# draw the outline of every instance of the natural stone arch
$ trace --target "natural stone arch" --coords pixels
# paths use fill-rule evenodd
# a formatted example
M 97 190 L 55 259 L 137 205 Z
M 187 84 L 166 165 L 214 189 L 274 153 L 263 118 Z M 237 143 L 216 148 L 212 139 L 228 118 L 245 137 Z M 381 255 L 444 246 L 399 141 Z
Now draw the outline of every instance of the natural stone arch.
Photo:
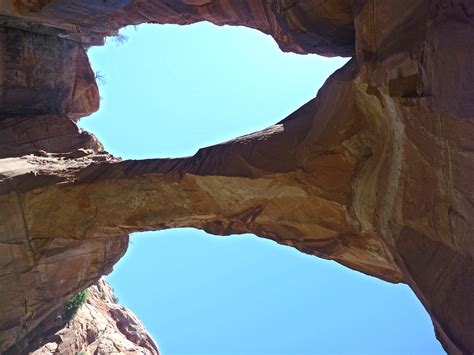
M 217 234 L 250 232 L 325 258 L 330 258 L 354 269 L 394 282 L 407 282 L 426 307 L 433 320 L 438 338 L 450 353 L 472 352 L 473 310 L 472 184 L 473 108 L 466 93 L 474 92 L 467 65 L 474 57 L 468 34 L 473 33 L 472 6 L 463 0 L 443 7 L 440 1 L 392 1 L 382 4 L 371 1 L 329 1 L 271 2 L 211 1 L 207 2 L 127 1 L 81 5 L 55 0 L 29 7 L 19 1 L 0 10 L 8 15 L 1 33 L 4 53 L 21 53 L 20 67 L 28 74 L 42 72 L 24 85 L 9 56 L 3 58 L 2 132 L 9 140 L 8 150 L 2 151 L 3 160 L 1 188 L 3 242 L 8 256 L 1 288 L 10 290 L 1 298 L 3 339 L 2 350 L 28 336 L 57 303 L 75 290 L 87 286 L 108 270 L 125 250 L 128 232 L 190 225 Z M 260 132 L 201 150 L 192 158 L 121 162 L 101 151 L 101 145 L 91 136 L 78 131 L 71 120 L 93 111 L 98 105 L 97 89 L 83 50 L 78 43 L 94 43 L 122 26 L 145 21 L 187 23 L 203 19 L 219 24 L 242 24 L 272 34 L 282 48 L 302 52 L 356 56 L 326 82 L 316 98 L 279 123 Z M 63 136 L 54 136 L 42 126 L 35 128 L 27 139 L 21 133 L 22 124 L 30 125 L 34 119 L 58 127 Z M 29 53 L 27 47 L 43 60 L 28 67 Z M 63 287 L 41 288 L 46 282 Z M 63 267 L 67 257 L 71 269 Z M 39 288 L 25 291 L 33 283 Z M 24 296 L 10 302 L 14 294 Z M 72 138 L 74 148 L 64 141 Z M 23 93 L 27 103 L 17 99 Z M 51 75 L 63 80 L 49 81 Z

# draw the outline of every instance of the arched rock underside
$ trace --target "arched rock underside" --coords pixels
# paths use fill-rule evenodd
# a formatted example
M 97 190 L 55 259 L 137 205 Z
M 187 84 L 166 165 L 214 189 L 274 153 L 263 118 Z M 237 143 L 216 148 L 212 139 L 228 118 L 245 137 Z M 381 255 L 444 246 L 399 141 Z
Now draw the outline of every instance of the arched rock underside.
M 30 347 L 38 331 L 47 329 L 47 319 L 70 295 L 96 282 L 126 252 L 129 232 L 191 226 L 218 235 L 251 233 L 323 258 L 331 259 L 351 268 L 387 281 L 408 283 L 431 316 L 438 339 L 449 353 L 474 353 L 474 240 L 473 236 L 474 170 L 474 2 L 470 0 L 37 0 L 3 0 L 0 9 L 0 352 L 20 352 Z M 107 153 L 93 135 L 78 129 L 75 121 L 99 109 L 99 94 L 84 47 L 103 44 L 104 36 L 115 35 L 120 27 L 144 22 L 186 24 L 204 20 L 220 25 L 244 25 L 271 35 L 284 51 L 353 57 L 344 67 L 334 73 L 311 101 L 280 122 L 264 130 L 201 150 L 188 158 L 123 161 Z

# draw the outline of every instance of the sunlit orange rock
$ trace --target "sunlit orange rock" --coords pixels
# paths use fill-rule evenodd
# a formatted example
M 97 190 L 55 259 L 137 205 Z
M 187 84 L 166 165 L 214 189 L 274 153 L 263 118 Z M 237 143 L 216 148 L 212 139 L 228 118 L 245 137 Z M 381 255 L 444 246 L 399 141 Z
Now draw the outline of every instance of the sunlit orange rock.
M 218 235 L 250 232 L 320 257 L 332 259 L 351 268 L 391 282 L 405 282 L 413 289 L 431 316 L 439 340 L 450 354 L 474 353 L 474 245 L 473 233 L 474 124 L 474 45 L 474 4 L 470 1 L 387 0 L 273 1 L 171 1 L 120 0 L 96 3 L 60 0 L 40 1 L 17 0 L 0 5 L 0 83 L 0 250 L 0 351 L 24 348 L 34 342 L 36 328 L 71 294 L 96 282 L 125 253 L 129 232 L 177 227 L 196 227 Z M 272 35 L 283 50 L 354 57 L 328 79 L 316 97 L 281 122 L 264 130 L 204 149 L 191 158 L 124 161 L 107 154 L 92 135 L 78 130 L 74 121 L 98 108 L 97 88 L 82 46 L 101 43 L 104 36 L 114 34 L 121 26 L 146 22 L 187 24 L 201 20 L 251 27 Z
M 70 315 L 61 307 L 57 309 L 45 319 L 41 323 L 36 329 L 37 333 L 27 349 L 31 355 L 44 355 L 56 353 L 63 354 L 73 354 L 77 353 L 106 355 L 115 353 L 124 354 L 136 354 L 159 355 L 159 350 L 152 337 L 148 334 L 139 320 L 130 311 L 116 303 L 117 299 L 109 285 L 102 279 L 87 289 L 86 294 L 86 301 L 78 309 L 74 315 Z

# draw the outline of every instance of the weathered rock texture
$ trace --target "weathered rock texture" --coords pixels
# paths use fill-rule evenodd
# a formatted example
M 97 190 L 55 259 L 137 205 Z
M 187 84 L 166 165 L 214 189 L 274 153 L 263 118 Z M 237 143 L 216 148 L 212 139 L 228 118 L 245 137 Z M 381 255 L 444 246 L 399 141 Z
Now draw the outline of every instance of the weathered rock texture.
M 34 337 L 27 349 L 31 355 L 43 355 L 55 353 L 64 354 L 100 354 L 104 355 L 115 354 L 159 354 L 158 348 L 151 336 L 147 333 L 140 321 L 129 311 L 116 303 L 112 288 L 102 279 L 87 289 L 87 301 L 79 309 L 72 319 L 68 319 L 63 307 L 59 308 L 45 319 L 38 328 L 39 332 Z M 15 347 L 9 352 L 16 354 Z
M 93 283 L 125 252 L 129 232 L 189 226 L 220 235 L 249 232 L 294 247 L 306 253 L 332 259 L 351 268 L 391 282 L 405 282 L 413 289 L 431 316 L 438 338 L 449 353 L 474 353 L 474 242 L 472 225 L 474 214 L 474 67 L 474 3 L 469 0 L 264 0 L 116 0 L 112 1 L 20 0 L 3 2 L 0 35 L 0 149 L 0 222 L 1 271 L 0 282 L 0 351 L 24 341 L 53 310 L 72 293 Z M 74 121 L 98 108 L 97 88 L 82 45 L 97 44 L 124 25 L 145 22 L 186 24 L 205 19 L 218 24 L 244 25 L 271 34 L 283 50 L 354 57 L 327 80 L 315 99 L 269 129 L 201 150 L 191 158 L 121 161 L 106 153 L 92 135 L 78 130 Z

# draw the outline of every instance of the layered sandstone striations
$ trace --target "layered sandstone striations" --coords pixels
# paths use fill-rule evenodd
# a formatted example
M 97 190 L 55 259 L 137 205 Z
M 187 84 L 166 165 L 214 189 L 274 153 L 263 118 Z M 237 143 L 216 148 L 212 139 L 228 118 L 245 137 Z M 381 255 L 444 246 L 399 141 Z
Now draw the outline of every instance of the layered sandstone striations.
M 120 0 L 103 2 L 18 0 L 1 5 L 1 31 L 0 172 L 0 244 L 2 251 L 0 309 L 0 351 L 28 340 L 58 304 L 78 290 L 88 286 L 109 270 L 125 251 L 129 232 L 187 226 L 222 235 L 250 232 L 296 248 L 303 252 L 335 260 L 353 269 L 390 281 L 408 283 L 431 315 L 438 338 L 449 353 L 474 353 L 474 241 L 473 237 L 474 117 L 474 44 L 474 4 L 468 0 L 328 0 L 273 1 L 191 0 Z M 78 130 L 74 121 L 99 107 L 97 88 L 81 44 L 101 43 L 102 36 L 112 34 L 124 25 L 145 22 L 186 24 L 205 19 L 218 24 L 244 25 L 271 34 L 283 49 L 302 53 L 353 56 L 352 60 L 330 77 L 315 98 L 282 121 L 265 130 L 201 150 L 191 158 L 122 161 L 106 153 L 92 135 Z

